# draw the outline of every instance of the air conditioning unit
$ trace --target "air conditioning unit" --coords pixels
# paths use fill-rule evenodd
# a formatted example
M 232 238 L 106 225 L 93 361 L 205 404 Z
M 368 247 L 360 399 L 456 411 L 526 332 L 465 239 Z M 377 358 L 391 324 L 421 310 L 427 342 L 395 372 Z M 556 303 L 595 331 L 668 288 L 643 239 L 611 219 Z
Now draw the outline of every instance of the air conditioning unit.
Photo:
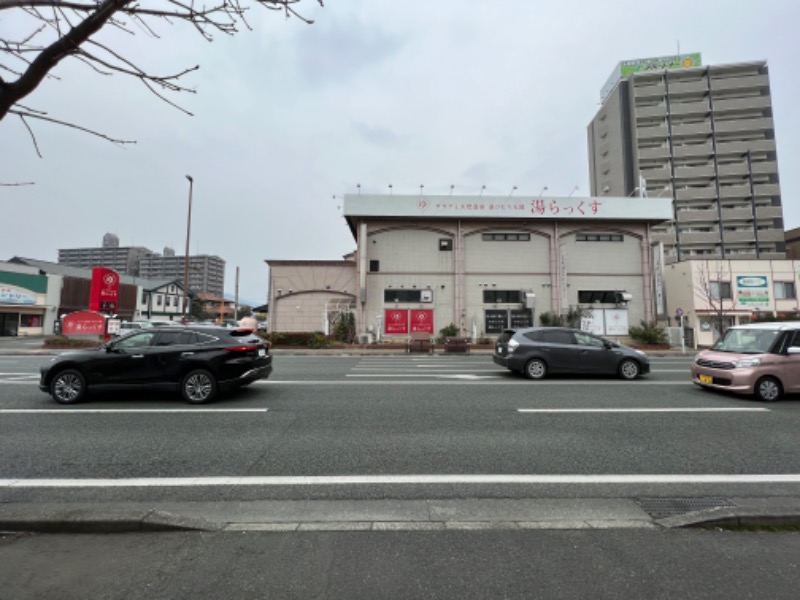
M 433 291 L 429 289 L 420 291 L 420 302 L 425 303 L 429 303 L 433 302 Z
M 531 292 L 523 292 L 523 296 L 525 301 L 525 308 L 530 309 L 535 308 L 535 294 Z

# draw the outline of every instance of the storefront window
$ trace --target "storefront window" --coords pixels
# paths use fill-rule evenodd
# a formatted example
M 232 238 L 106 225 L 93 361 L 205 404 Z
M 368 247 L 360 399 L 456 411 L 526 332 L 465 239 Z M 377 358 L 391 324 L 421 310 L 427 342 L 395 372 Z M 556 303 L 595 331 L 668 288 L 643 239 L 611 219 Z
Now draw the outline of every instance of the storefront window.
M 42 327 L 42 316 L 33 314 L 22 314 L 20 323 L 22 327 Z

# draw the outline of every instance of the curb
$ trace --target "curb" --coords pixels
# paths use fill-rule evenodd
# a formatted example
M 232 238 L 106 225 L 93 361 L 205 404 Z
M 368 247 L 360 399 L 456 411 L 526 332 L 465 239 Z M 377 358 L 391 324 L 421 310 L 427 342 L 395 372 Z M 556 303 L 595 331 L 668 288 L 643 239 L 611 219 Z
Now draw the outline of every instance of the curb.
M 222 524 L 212 523 L 204 519 L 177 515 L 162 511 L 152 511 L 140 513 L 130 513 L 111 512 L 107 514 L 84 511 L 54 511 L 45 515 L 13 515 L 0 517 L 0 532 L 76 533 L 118 533 L 184 531 L 217 531 L 223 528 Z

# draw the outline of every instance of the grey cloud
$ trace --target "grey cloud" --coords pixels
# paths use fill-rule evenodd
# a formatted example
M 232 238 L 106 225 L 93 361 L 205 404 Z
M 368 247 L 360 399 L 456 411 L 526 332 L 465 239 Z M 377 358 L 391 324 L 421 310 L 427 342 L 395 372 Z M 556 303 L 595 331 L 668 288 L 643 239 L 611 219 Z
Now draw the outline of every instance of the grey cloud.
M 373 144 L 383 146 L 394 144 L 400 140 L 400 136 L 390 130 L 381 127 L 371 126 L 361 122 L 353 121 L 352 126 L 353 130 L 360 136 L 367 141 Z
M 313 84 L 345 84 L 370 67 L 387 59 L 398 52 L 404 44 L 398 36 L 390 35 L 382 31 L 379 25 L 364 23 L 355 16 L 346 21 L 332 19 L 326 22 L 318 21 L 312 35 L 298 39 L 299 69 L 303 77 Z

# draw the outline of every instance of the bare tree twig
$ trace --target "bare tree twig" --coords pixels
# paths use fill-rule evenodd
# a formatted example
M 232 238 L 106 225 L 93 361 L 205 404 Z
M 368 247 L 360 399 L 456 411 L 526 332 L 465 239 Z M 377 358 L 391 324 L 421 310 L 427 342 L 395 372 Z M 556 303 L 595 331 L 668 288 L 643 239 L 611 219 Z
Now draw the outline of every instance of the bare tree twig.
M 21 101 L 34 91 L 45 78 L 57 77 L 52 72 L 64 58 L 74 58 L 83 62 L 102 75 L 121 75 L 138 79 L 158 98 L 188 115 L 192 114 L 157 89 L 172 93 L 197 93 L 193 88 L 180 84 L 180 79 L 200 67 L 194 66 L 169 75 L 155 74 L 139 67 L 131 60 L 104 43 L 99 42 L 92 37 L 107 26 L 135 36 L 137 29 L 154 38 L 160 37 L 154 25 L 159 22 L 171 25 L 181 23 L 190 24 L 206 41 L 213 41 L 215 32 L 235 36 L 240 25 L 250 29 L 246 16 L 252 5 L 283 12 L 287 18 L 295 18 L 306 24 L 315 22 L 300 14 L 296 7 L 305 0 L 213 0 L 211 5 L 196 5 L 194 1 L 172 0 L 0 0 L 0 13 L 16 10 L 30 21 L 30 29 L 15 42 L 0 31 L 0 73 L 11 77 L 8 81 L 0 75 L 0 122 L 10 113 L 19 116 L 30 135 L 37 155 L 41 157 L 36 138 L 27 120 L 34 118 L 86 132 L 116 144 L 128 144 L 136 142 L 118 139 L 68 121 L 49 117 L 42 111 L 35 111 L 21 105 Z M 91 52 L 85 48 L 92 45 L 99 52 Z M 324 7 L 323 0 L 315 0 L 320 7 Z

